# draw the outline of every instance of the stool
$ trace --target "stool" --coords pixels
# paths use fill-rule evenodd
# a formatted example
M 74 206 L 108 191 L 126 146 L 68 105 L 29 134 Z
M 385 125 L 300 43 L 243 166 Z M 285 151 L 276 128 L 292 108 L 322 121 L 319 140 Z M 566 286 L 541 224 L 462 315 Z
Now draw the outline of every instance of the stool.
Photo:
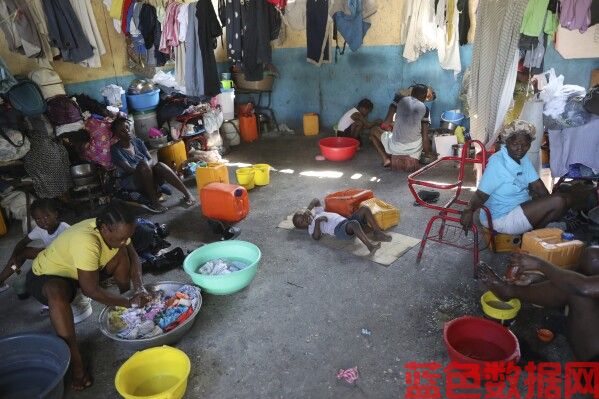
M 492 231 L 487 228 L 483 226 L 483 232 L 486 240 L 491 243 L 493 251 L 497 253 L 512 252 L 520 247 L 522 240 L 522 235 L 513 235 L 501 233 L 495 232 L 497 231 Z

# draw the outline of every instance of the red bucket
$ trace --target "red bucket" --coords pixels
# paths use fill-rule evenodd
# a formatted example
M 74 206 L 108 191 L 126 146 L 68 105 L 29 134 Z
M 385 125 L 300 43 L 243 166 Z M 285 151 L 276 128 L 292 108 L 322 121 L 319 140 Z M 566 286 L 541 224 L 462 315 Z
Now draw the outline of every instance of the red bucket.
M 322 154 L 327 160 L 334 161 L 345 161 L 353 158 L 359 145 L 359 141 L 353 138 L 347 137 L 329 137 L 319 140 L 319 146 Z
M 518 341 L 516 337 L 510 330 L 498 323 L 493 321 L 481 318 L 469 316 L 464 316 L 447 322 L 444 326 L 444 341 L 450 358 L 453 362 L 477 364 L 483 365 L 487 362 L 510 362 L 517 363 L 520 358 L 520 350 Z

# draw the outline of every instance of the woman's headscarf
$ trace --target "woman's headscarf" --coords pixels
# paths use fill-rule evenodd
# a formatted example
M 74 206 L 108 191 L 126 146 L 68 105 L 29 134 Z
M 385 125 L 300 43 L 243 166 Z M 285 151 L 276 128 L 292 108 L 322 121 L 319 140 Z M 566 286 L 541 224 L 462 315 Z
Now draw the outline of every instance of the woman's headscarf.
M 511 137 L 517 134 L 526 134 L 530 137 L 531 141 L 535 139 L 536 130 L 533 124 L 529 122 L 522 120 L 516 119 L 508 124 L 503 126 L 499 133 L 499 135 L 504 143 Z

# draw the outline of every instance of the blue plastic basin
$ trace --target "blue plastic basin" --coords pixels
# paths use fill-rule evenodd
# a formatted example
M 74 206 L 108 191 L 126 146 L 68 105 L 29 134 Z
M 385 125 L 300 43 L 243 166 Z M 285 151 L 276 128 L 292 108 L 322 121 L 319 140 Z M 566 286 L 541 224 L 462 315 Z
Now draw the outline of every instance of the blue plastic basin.
M 64 387 L 63 379 L 70 362 L 70 353 L 68 347 L 64 341 L 55 335 L 36 333 L 21 333 L 7 336 L 0 337 L 0 353 L 2 357 L 0 364 L 0 396 L 4 399 L 39 398 L 48 399 L 58 399 L 63 397 Z
M 131 109 L 137 111 L 146 111 L 150 110 L 155 109 L 158 104 L 160 99 L 159 94 L 161 89 L 156 89 L 147 93 L 139 94 L 127 94 L 128 104 Z
M 441 121 L 448 122 L 458 125 L 461 123 L 464 118 L 464 115 L 456 110 L 449 110 L 451 111 L 446 111 L 442 113 L 441 117 Z
M 218 242 L 205 245 L 191 252 L 186 258 L 183 265 L 185 271 L 192 279 L 195 284 L 199 286 L 207 293 L 217 295 L 225 295 L 237 292 L 248 286 L 255 276 L 257 271 L 259 262 L 261 258 L 261 250 L 255 245 L 246 241 L 236 240 L 230 240 L 228 241 Z M 240 261 L 249 265 L 244 269 L 229 274 L 221 275 L 206 275 L 198 273 L 197 270 L 207 262 L 219 258 Z

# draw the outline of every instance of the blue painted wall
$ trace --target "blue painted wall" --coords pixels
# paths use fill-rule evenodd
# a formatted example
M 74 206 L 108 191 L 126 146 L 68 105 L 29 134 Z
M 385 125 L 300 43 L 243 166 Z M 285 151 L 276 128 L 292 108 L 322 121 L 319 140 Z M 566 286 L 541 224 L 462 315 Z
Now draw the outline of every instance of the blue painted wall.
M 306 62 L 306 48 L 274 49 L 273 54 L 273 61 L 281 73 L 275 84 L 272 101 L 279 123 L 287 123 L 290 127 L 301 129 L 303 113 L 316 112 L 320 115 L 321 127 L 326 128 L 332 127 L 343 113 L 364 97 L 370 98 L 375 105 L 371 119 L 383 118 L 396 90 L 407 87 L 416 82 L 430 84 L 437 92 L 437 99 L 431 106 L 433 126 L 438 126 L 441 112 L 462 106 L 458 98 L 462 79 L 461 73 L 455 78 L 452 71 L 446 71 L 440 68 L 436 52 L 428 52 L 412 63 L 407 63 L 401 55 L 403 46 L 366 46 L 353 53 L 348 49 L 344 56 L 339 56 L 337 63 L 316 67 Z M 554 67 L 557 73 L 565 75 L 565 83 L 588 87 L 591 70 L 599 68 L 599 59 L 565 60 L 550 46 L 545 56 L 545 70 Z M 101 100 L 100 89 L 108 84 L 115 83 L 126 88 L 135 76 L 130 75 L 66 85 L 67 93 L 77 93 L 82 92 Z M 472 48 L 469 44 L 460 48 L 463 70 L 471 64 Z M 227 63 L 219 63 L 219 71 L 227 70 Z M 238 96 L 236 100 L 247 100 L 247 96 Z

